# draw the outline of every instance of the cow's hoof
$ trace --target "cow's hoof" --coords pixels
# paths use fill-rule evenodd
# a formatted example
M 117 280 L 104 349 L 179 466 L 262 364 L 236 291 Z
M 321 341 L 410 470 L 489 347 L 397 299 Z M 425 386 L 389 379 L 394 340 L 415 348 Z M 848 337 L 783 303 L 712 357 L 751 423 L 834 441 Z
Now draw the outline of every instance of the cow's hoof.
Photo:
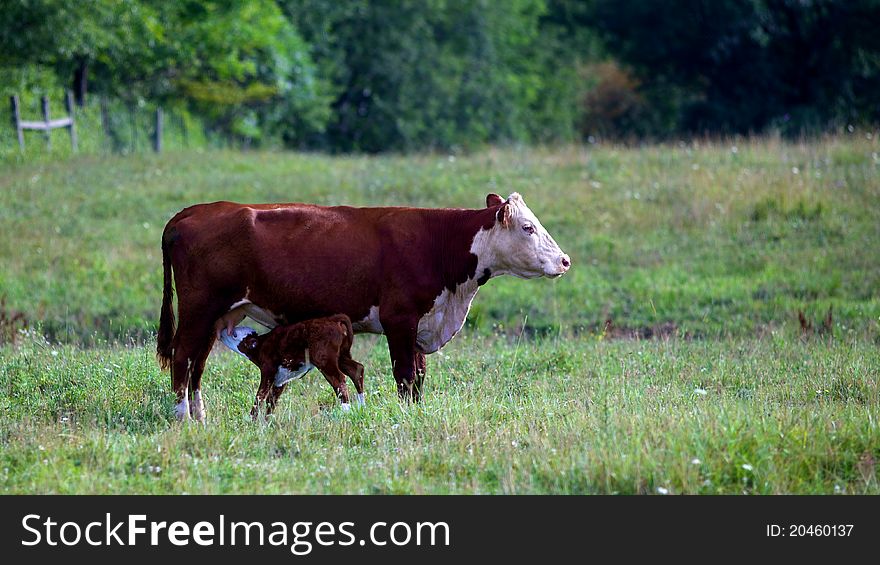
M 186 421 L 190 419 L 190 409 L 188 400 L 184 399 L 184 400 L 176 404 L 174 411 L 175 416 L 178 421 Z
M 341 403 L 341 408 L 343 412 L 349 412 L 351 409 L 351 405 L 348 403 Z
M 200 391 L 196 390 L 193 394 L 193 400 L 190 407 L 190 415 L 196 421 L 204 423 L 206 416 L 206 410 Z
M 365 393 L 358 393 L 356 396 L 356 406 L 364 406 L 365 404 Z

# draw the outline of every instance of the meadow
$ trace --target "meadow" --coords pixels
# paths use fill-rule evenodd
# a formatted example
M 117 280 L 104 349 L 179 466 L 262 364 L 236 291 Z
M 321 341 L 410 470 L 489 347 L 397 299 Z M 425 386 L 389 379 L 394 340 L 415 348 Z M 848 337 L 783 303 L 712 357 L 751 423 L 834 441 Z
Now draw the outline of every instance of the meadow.
M 767 138 L 630 147 L 610 145 L 488 149 L 468 155 L 332 156 L 286 152 L 176 151 L 161 155 L 88 155 L 6 160 L 0 170 L 0 490 L 12 493 L 846 493 L 880 493 L 876 461 L 880 456 L 880 347 L 880 159 L 877 132 L 860 132 L 799 143 Z M 258 379 L 257 370 L 225 350 L 212 352 L 203 382 L 208 409 L 207 426 L 174 423 L 169 378 L 155 363 L 154 335 L 161 298 L 160 233 L 172 214 L 192 203 L 223 199 L 247 202 L 297 201 L 352 205 L 481 206 L 488 191 L 505 195 L 518 190 L 574 262 L 570 273 L 555 281 L 491 280 L 479 293 L 462 334 L 430 358 L 427 394 L 420 405 L 399 404 L 383 337 L 360 336 L 353 354 L 367 366 L 367 407 L 350 415 L 337 411 L 329 386 L 315 372 L 289 389 L 271 423 L 253 423 L 246 417 Z

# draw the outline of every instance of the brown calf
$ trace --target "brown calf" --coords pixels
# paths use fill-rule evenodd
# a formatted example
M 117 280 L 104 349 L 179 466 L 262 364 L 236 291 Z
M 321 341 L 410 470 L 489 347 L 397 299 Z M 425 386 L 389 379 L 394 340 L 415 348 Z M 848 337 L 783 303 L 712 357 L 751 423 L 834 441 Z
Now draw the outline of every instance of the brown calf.
M 300 378 L 314 367 L 322 373 L 334 390 L 341 402 L 344 410 L 349 410 L 350 399 L 346 383 L 346 374 L 351 378 L 357 391 L 357 404 L 364 404 L 363 365 L 352 359 L 350 351 L 353 340 L 353 332 L 349 317 L 340 314 L 277 327 L 265 334 L 260 335 L 250 328 L 242 326 L 229 328 L 241 319 L 231 312 L 218 320 L 215 326 L 222 342 L 230 348 L 246 357 L 260 368 L 261 380 L 251 413 L 252 418 L 256 419 L 265 401 L 267 417 L 272 413 L 288 382 Z

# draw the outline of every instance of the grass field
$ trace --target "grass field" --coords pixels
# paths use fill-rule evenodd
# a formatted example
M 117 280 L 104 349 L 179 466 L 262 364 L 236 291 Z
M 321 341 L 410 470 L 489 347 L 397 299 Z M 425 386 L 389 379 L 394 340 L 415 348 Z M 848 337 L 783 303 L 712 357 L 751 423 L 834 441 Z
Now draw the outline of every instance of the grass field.
M 875 462 L 880 456 L 880 291 L 880 148 L 876 135 L 856 134 L 806 143 L 785 143 L 770 139 L 628 148 L 608 146 L 487 150 L 470 156 L 338 157 L 285 153 L 186 152 L 122 157 L 96 156 L 0 165 L 0 296 L 6 299 L 0 322 L 0 484 L 4 492 L 42 492 L 687 493 L 880 493 Z M 160 232 L 166 220 L 186 204 L 214 200 L 478 207 L 489 192 L 519 191 L 573 261 L 571 273 L 554 282 L 494 279 L 479 293 L 464 331 L 440 354 L 430 356 L 427 398 L 418 406 L 398 404 L 383 337 L 360 336 L 354 353 L 367 367 L 367 409 L 346 416 L 334 408 L 333 394 L 318 374 L 290 388 L 273 423 L 255 424 L 246 419 L 258 378 L 256 370 L 224 350 L 212 353 L 203 383 L 209 411 L 207 427 L 173 423 L 170 378 L 155 364 L 153 339 L 161 296 Z M 801 330 L 799 310 L 813 329 Z

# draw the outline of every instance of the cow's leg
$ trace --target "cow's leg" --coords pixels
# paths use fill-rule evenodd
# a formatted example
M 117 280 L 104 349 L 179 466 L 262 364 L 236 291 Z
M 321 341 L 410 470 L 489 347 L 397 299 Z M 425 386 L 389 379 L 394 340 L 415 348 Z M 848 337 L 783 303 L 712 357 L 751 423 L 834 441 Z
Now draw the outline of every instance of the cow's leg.
M 193 419 L 200 422 L 204 422 L 206 414 L 206 409 L 203 397 L 201 391 L 201 380 L 204 370 L 207 358 L 213 346 L 216 339 L 216 333 L 213 331 L 212 324 L 208 323 L 203 326 L 208 331 L 203 331 L 201 335 L 201 340 L 195 342 L 200 345 L 195 352 L 190 378 L 189 388 L 190 396 L 190 413 Z
M 207 342 L 197 354 L 194 364 L 190 380 L 190 389 L 191 399 L 190 410 L 192 418 L 203 423 L 206 416 L 206 410 L 204 400 L 200 388 L 202 375 L 204 371 L 206 360 L 215 341 L 215 335 L 212 331 L 207 338 Z
M 420 352 L 416 352 L 414 357 L 415 367 L 415 380 L 413 390 L 413 395 L 416 402 L 420 399 L 424 381 L 427 372 L 426 355 Z
M 191 415 L 199 420 L 204 420 L 204 406 L 200 390 L 200 380 L 212 341 L 211 323 L 195 325 L 190 324 L 184 325 L 183 319 L 175 340 L 174 354 L 171 369 L 173 389 L 175 393 L 177 402 L 175 409 L 175 415 L 180 420 L 188 420 Z M 191 407 L 188 396 L 188 389 L 193 391 Z
M 344 373 L 350 377 L 354 384 L 357 392 L 356 401 L 358 405 L 365 405 L 364 386 L 364 366 L 350 357 L 343 354 L 340 358 L 339 363 L 340 367 Z
M 382 324 L 385 329 L 392 363 L 393 371 L 399 396 L 403 400 L 413 400 L 418 401 L 418 397 L 413 394 L 415 375 L 415 363 L 416 323 L 387 323 L 383 319 Z
M 190 419 L 190 413 L 189 402 L 187 392 L 189 384 L 190 374 L 191 358 L 186 355 L 188 351 L 185 345 L 181 346 L 181 340 L 177 340 L 177 345 L 173 351 L 173 357 L 171 365 L 172 388 L 176 398 L 176 403 L 174 412 L 177 419 L 181 421 Z
M 200 387 L 201 379 L 207 357 L 213 344 L 215 337 L 213 326 L 218 315 L 216 307 L 200 303 L 193 307 L 191 301 L 188 306 L 180 309 L 180 323 L 174 339 L 174 354 L 172 362 L 172 385 L 177 398 L 175 413 L 179 420 L 187 420 L 190 416 L 202 422 L 205 417 L 205 409 Z

